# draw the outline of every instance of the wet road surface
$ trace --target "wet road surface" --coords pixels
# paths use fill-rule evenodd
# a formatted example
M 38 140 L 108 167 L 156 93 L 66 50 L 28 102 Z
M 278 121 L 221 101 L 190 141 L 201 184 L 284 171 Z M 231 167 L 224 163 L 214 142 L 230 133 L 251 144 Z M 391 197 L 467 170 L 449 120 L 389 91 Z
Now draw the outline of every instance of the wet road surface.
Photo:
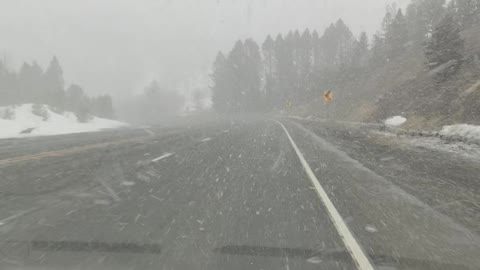
M 377 269 L 479 269 L 480 257 L 478 179 L 480 168 L 477 163 L 431 150 L 411 148 L 396 143 L 395 138 L 385 138 L 358 128 L 282 119 L 243 119 L 237 118 L 172 127 L 155 127 L 29 139 L 0 140 L 0 269 L 367 269 L 371 266 Z

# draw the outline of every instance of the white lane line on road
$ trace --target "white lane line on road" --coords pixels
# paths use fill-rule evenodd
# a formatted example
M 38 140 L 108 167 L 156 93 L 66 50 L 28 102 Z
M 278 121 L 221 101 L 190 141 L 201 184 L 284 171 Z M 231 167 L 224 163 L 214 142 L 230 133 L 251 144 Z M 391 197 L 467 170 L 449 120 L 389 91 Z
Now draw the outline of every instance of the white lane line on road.
M 33 208 L 25 211 L 21 211 L 16 214 L 13 215 L 9 217 L 5 218 L 1 220 L 0 221 L 0 226 L 2 226 L 6 224 L 12 220 L 16 219 L 32 212 L 38 209 L 39 208 Z
M 171 156 L 174 154 L 172 153 L 166 153 L 161 156 L 152 160 L 152 162 L 156 162 Z
M 203 142 L 207 142 L 213 139 L 211 138 L 206 138 L 200 141 Z
M 148 128 L 143 128 L 144 131 L 150 135 L 153 136 L 156 134 Z
M 321 200 L 325 206 L 332 221 L 346 247 L 360 270 L 373 270 L 375 269 L 348 227 L 324 189 L 310 167 L 294 141 L 286 128 L 282 123 L 277 121 L 278 124 L 282 127 L 286 134 L 300 161 L 307 175 L 310 179 L 316 190 Z

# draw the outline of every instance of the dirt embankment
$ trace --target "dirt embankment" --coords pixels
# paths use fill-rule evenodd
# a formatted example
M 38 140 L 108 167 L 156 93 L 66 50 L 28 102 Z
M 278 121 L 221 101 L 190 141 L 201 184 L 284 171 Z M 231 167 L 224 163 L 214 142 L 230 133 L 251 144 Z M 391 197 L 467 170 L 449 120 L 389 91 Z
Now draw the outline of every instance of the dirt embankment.
M 444 72 L 449 67 L 449 62 L 434 70 L 427 70 L 424 66 L 417 71 L 414 77 L 405 80 L 397 86 L 387 87 L 383 96 L 374 104 L 371 115 L 367 116 L 367 120 L 373 121 L 396 115 L 402 115 L 408 119 L 405 125 L 406 128 L 415 128 L 432 129 L 451 124 L 466 123 L 480 126 L 480 26 L 461 32 L 465 42 L 465 56 L 460 65 L 454 72 Z
M 413 50 L 398 58 L 382 66 L 357 72 L 344 81 L 339 81 L 334 88 L 334 101 L 328 104 L 324 103 L 321 96 L 302 106 L 292 109 L 291 114 L 324 118 L 333 118 L 339 120 L 371 122 L 380 122 L 389 117 L 397 115 L 401 115 L 408 119 L 403 127 L 414 129 L 437 129 L 444 125 L 463 123 L 480 125 L 480 26 L 461 32 L 465 42 L 465 57 L 459 66 L 454 72 L 446 73 L 442 69 L 448 68 L 448 64 L 435 70 L 427 70 L 421 49 Z

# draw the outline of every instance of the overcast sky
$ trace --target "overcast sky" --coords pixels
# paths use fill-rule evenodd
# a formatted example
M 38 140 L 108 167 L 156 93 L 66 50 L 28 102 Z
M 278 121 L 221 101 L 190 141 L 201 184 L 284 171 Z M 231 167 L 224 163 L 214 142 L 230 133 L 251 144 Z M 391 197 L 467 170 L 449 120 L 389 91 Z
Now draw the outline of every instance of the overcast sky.
M 17 67 L 24 61 L 37 60 L 44 67 L 53 55 L 57 55 L 63 67 L 66 81 L 80 84 L 91 94 L 109 93 L 116 96 L 142 89 L 150 79 L 155 78 L 165 85 L 175 85 L 206 73 L 217 50 L 229 50 L 235 40 L 252 36 L 261 43 L 267 34 L 284 33 L 291 29 L 317 29 L 321 34 L 327 25 L 341 17 L 357 35 L 361 31 L 366 31 L 371 35 L 378 29 L 388 0 L 0 0 L 0 51 L 12 66 Z M 395 0 L 403 7 L 409 0 Z

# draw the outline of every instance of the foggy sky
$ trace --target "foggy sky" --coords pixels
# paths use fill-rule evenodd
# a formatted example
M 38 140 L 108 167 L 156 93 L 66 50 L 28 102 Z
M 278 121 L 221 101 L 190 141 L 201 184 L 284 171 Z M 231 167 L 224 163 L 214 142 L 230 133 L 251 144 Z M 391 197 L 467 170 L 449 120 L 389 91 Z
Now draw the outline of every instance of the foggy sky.
M 321 32 L 331 23 L 342 17 L 357 36 L 360 31 L 367 31 L 370 36 L 378 29 L 388 0 L 114 0 L 0 0 L 0 52 L 12 67 L 16 68 L 24 61 L 36 60 L 45 67 L 52 55 L 57 55 L 63 67 L 66 81 L 81 84 L 89 94 L 111 93 L 115 96 L 141 89 L 153 78 L 157 78 L 161 84 L 176 86 L 180 83 L 205 74 L 218 50 L 229 51 L 236 39 L 253 37 L 261 43 L 267 34 L 285 33 L 289 30 L 309 28 Z M 397 0 L 401 7 L 409 0 Z M 192 83 L 182 85 L 190 89 Z M 194 79 L 193 84 L 202 82 Z

